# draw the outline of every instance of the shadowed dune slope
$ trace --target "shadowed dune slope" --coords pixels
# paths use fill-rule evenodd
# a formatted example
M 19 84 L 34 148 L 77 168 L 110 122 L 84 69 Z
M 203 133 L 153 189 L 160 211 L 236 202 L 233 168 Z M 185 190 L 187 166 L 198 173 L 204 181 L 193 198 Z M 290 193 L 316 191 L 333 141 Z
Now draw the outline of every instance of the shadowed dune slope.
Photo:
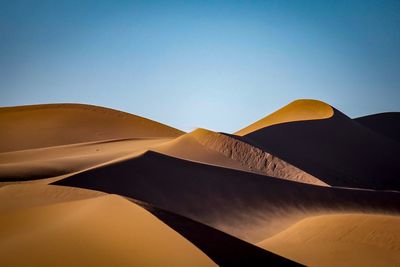
M 297 263 L 257 247 L 227 234 L 210 227 L 179 215 L 168 212 L 151 206 L 146 204 L 140 204 L 145 208 L 161 220 L 186 238 L 203 251 L 220 266 L 301 266 Z
M 400 144 L 373 131 L 352 120 L 336 109 L 334 116 L 328 119 L 285 123 L 263 128 L 246 135 L 242 139 L 288 162 L 325 182 L 329 185 L 390 190 L 400 190 L 400 158 L 397 153 L 400 149 Z
M 400 194 L 393 192 L 377 192 L 366 190 L 356 190 L 324 187 L 295 182 L 224 168 L 187 161 L 149 151 L 139 157 L 90 170 L 77 174 L 54 183 L 58 185 L 72 186 L 91 189 L 118 194 L 149 203 L 166 210 L 182 215 L 224 231 L 235 236 L 251 242 L 258 242 L 286 228 L 294 222 L 311 214 L 323 214 L 337 211 L 398 214 L 400 210 Z
M 258 243 L 259 246 L 309 266 L 400 266 L 400 216 L 394 216 L 371 215 L 361 214 L 334 214 L 307 218 L 297 223 L 286 230 L 264 241 Z
M 42 105 L 37 105 L 0 108 L 0 148 L 0 152 L 12 151 L 78 143 L 114 139 L 139 138 L 148 137 L 177 137 L 184 132 L 145 118 L 119 111 L 96 106 L 80 104 L 44 104 Z
M 282 108 L 258 121 L 236 132 L 235 135 L 242 136 L 258 130 L 268 126 L 287 122 L 309 120 L 315 120 L 328 118 L 332 116 L 334 112 L 331 106 L 321 101 L 308 99 L 301 99 L 292 102 Z
M 142 266 L 217 266 L 214 262 L 196 247 L 158 219 L 144 209 L 119 196 L 110 195 L 94 198 L 24 209 L 9 213 L 0 214 L 0 249 L 1 253 L 0 266 Z
M 400 142 L 400 112 L 388 112 L 386 113 L 382 113 L 365 116 L 353 119 L 357 122 L 370 129 L 387 137 L 391 138 L 396 141 Z

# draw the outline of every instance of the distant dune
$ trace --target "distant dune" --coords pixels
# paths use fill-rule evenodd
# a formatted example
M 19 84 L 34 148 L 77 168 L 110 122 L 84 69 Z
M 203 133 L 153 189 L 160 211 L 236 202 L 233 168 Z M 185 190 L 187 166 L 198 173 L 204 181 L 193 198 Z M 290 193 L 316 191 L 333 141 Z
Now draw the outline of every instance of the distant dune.
M 13 107 L 0 108 L 0 125 L 2 129 L 0 132 L 0 152 L 12 151 L 53 146 L 114 139 L 121 139 L 158 137 L 176 137 L 184 133 L 181 131 L 157 122 L 134 115 L 119 111 L 96 106 L 79 104 L 46 104 L 42 105 L 37 105 Z
M 0 108 L 0 262 L 0 266 L 281 266 L 396 266 L 400 264 L 400 161 L 399 112 L 383 113 L 352 119 L 328 104 L 315 100 L 298 100 L 233 134 L 221 133 L 199 128 L 189 134 L 151 120 L 112 109 L 82 104 L 51 104 Z

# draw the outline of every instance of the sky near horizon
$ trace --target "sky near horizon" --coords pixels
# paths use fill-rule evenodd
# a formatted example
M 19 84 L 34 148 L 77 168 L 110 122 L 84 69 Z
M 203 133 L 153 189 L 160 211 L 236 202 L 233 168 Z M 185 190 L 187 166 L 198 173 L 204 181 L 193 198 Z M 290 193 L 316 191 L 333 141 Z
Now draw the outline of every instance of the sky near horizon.
M 117 109 L 145 117 L 188 131 L 201 127 L 224 132 L 234 132 L 296 99 L 309 98 L 325 101 L 352 117 L 387 111 L 400 111 L 400 1 L 129 1 L 24 1 L 0 0 L 0 106 L 10 106 L 43 103 L 88 103 Z

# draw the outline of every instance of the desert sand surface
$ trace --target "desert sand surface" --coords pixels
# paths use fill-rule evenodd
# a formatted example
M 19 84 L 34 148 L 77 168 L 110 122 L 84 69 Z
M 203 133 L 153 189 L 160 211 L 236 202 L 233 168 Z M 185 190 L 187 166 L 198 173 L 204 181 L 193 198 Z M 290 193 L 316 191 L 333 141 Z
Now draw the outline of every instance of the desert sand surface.
M 310 266 L 395 266 L 399 265 L 400 173 L 397 113 L 383 113 L 352 119 L 328 104 L 315 100 L 298 100 L 234 134 L 215 132 L 200 128 L 190 133 L 138 116 L 106 108 L 80 104 L 54 104 L 0 108 L 0 145 L 0 266 L 6 266 L 36 266 L 285 266 L 302 264 Z
M 299 222 L 271 238 L 258 243 L 259 246 L 309 266 L 400 266 L 400 216 L 394 216 L 373 215 L 359 214 L 333 214 L 307 218 Z

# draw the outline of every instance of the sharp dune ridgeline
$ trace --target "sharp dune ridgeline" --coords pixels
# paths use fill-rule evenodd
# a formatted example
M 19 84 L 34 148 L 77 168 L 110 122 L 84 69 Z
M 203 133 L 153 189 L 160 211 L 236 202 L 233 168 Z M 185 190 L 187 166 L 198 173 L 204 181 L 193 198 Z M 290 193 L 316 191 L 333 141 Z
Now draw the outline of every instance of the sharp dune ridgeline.
M 0 108 L 0 266 L 301 266 L 398 266 L 400 262 L 400 157 L 400 112 L 374 114 L 353 119 L 323 101 L 305 99 L 295 101 L 233 134 L 212 131 L 200 128 L 188 133 L 146 118 L 107 108 L 82 104 L 50 104 Z

